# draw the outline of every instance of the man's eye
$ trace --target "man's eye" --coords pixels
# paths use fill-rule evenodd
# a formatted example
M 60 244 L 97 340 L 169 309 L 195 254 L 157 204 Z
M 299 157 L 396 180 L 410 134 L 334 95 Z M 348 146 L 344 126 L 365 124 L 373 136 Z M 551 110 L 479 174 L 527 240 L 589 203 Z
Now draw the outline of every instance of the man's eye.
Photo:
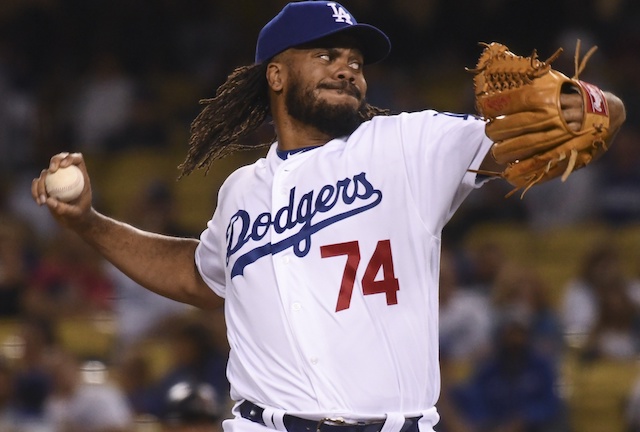
M 360 70 L 362 68 L 362 64 L 359 62 L 355 61 L 351 63 L 350 62 L 350 67 L 355 70 Z
M 319 56 L 322 60 L 329 61 L 331 60 L 331 58 L 329 54 L 320 54 Z

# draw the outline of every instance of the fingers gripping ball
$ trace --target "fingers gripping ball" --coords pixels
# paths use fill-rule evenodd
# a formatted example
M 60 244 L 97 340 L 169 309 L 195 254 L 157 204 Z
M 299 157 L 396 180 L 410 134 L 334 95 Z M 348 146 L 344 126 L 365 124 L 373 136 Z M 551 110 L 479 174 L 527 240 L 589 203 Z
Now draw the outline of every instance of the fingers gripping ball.
M 69 202 L 78 198 L 84 189 L 84 177 L 82 172 L 76 165 L 71 165 L 67 167 L 61 167 L 53 173 L 46 174 L 45 185 L 48 195 L 64 202 Z
M 606 142 L 609 136 L 609 114 L 606 100 L 602 91 L 597 87 L 579 80 L 579 76 L 596 47 L 589 50 L 580 63 L 580 41 L 578 41 L 575 57 L 575 73 L 572 79 L 551 68 L 551 63 L 561 54 L 562 48 L 545 61 L 540 60 L 535 51 L 528 57 L 517 56 L 505 46 L 497 43 L 486 44 L 475 69 L 473 69 L 477 112 L 486 120 L 485 132 L 494 142 L 491 153 L 497 162 L 506 166 L 502 173 L 495 173 L 516 187 L 509 195 L 522 188 L 525 192 L 534 185 L 558 177 L 564 181 L 574 171 L 587 165 L 607 150 Z M 582 122 L 579 130 L 572 130 L 564 118 L 560 101 L 561 93 L 576 92 L 582 96 Z

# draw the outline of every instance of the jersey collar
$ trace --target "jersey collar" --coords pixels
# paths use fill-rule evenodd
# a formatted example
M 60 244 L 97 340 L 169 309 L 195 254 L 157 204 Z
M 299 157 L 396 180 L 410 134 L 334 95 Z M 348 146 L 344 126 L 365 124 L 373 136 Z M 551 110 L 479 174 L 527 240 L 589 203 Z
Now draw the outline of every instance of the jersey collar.
M 276 148 L 276 153 L 279 158 L 283 160 L 287 160 L 290 156 L 295 154 L 304 152 L 315 149 L 322 146 L 323 145 L 315 145 L 317 146 L 312 146 L 300 148 L 299 149 L 287 150 L 280 150 Z

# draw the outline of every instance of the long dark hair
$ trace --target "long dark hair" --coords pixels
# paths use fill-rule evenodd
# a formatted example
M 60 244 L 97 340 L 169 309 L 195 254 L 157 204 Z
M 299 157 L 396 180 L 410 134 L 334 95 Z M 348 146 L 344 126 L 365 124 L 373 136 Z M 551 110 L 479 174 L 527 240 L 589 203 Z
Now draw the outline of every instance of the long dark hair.
M 220 159 L 238 150 L 250 150 L 268 146 L 276 140 L 260 143 L 241 143 L 242 139 L 258 129 L 266 120 L 270 112 L 266 74 L 267 62 L 236 68 L 218 89 L 214 98 L 200 100 L 200 104 L 205 106 L 191 124 L 188 154 L 186 158 L 178 167 L 181 171 L 179 178 L 188 175 L 198 168 L 203 168 L 207 171 L 213 161 Z M 359 113 L 363 121 L 369 120 L 377 115 L 389 115 L 389 110 L 377 108 L 366 103 Z

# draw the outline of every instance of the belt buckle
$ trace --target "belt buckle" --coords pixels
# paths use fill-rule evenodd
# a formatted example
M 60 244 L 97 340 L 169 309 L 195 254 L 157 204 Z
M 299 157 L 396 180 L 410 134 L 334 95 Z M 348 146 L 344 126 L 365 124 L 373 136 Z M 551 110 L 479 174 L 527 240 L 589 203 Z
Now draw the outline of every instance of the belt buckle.
M 333 418 L 326 417 L 319 420 L 316 427 L 316 432 L 321 432 L 322 425 L 335 426 L 357 426 L 357 423 L 352 423 L 348 422 L 341 417 Z
M 380 429 L 384 423 L 384 421 L 380 422 L 374 421 L 369 422 L 365 421 L 347 421 L 341 417 L 331 418 L 325 417 L 318 421 L 315 432 L 321 432 L 322 425 L 333 426 L 337 426 L 357 428 L 358 429 L 353 429 L 354 431 L 359 430 L 363 427 L 375 425 Z

